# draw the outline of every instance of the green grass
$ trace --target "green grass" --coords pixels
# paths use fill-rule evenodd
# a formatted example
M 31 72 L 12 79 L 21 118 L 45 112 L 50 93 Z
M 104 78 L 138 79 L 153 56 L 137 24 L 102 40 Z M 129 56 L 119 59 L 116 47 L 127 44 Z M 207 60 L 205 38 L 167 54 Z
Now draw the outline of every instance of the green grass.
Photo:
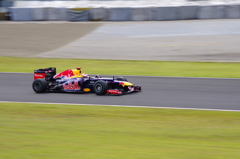
M 63 105 L 11 103 L 0 103 L 0 158 L 5 159 L 44 159 L 109 159 L 208 159 L 235 159 L 240 158 L 240 112 L 226 112 L 208 111 L 186 110 L 157 109 L 149 108 L 127 108 L 121 107 L 91 106 Z
M 175 62 L 153 61 L 132 61 L 110 60 L 98 60 L 76 59 L 61 59 L 27 58 L 5 57 L 0 57 L 0 72 L 27 72 L 32 73 L 34 69 L 44 68 L 49 67 L 57 67 L 58 72 L 68 69 L 79 67 L 83 67 L 83 72 L 90 74 L 120 75 L 131 75 L 154 76 L 167 76 L 190 77 L 209 77 L 232 78 L 240 78 L 240 63 L 224 63 L 202 62 Z

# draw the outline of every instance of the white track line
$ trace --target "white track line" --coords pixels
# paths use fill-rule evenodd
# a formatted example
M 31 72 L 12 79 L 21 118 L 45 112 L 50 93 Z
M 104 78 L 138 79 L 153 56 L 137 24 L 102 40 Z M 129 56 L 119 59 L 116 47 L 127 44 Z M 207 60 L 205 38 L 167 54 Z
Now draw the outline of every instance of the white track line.
M 124 105 L 110 105 L 94 104 L 85 104 L 69 103 L 55 103 L 39 102 L 28 102 L 12 101 L 0 101 L 0 103 L 21 103 L 38 104 L 48 104 L 59 105 L 57 104 L 66 105 L 79 105 L 84 106 L 82 105 L 93 106 L 102 106 L 119 107 L 125 107 L 142 108 L 154 108 L 167 109 L 171 109 L 188 110 L 196 110 L 213 111 L 221 111 L 236 112 L 240 112 L 240 110 L 235 110 L 219 109 L 210 109 L 194 108 L 189 108 L 173 107 L 166 107 L 150 106 L 140 106 Z
M 152 78 L 173 78 L 188 79 L 223 79 L 227 80 L 225 79 L 236 80 L 240 80 L 240 78 L 222 78 L 206 77 L 184 77 L 168 76 L 139 76 L 135 75 L 137 76 L 133 75 L 102 75 L 101 73 L 101 76 L 116 76 L 114 77 L 118 76 L 131 77 L 141 77 L 145 78 L 143 77 Z M 27 73 L 11 72 L 0 72 L 0 74 L 27 74 L 31 75 L 32 74 L 33 76 L 33 73 Z M 95 76 L 97 74 L 88 74 L 91 76 Z

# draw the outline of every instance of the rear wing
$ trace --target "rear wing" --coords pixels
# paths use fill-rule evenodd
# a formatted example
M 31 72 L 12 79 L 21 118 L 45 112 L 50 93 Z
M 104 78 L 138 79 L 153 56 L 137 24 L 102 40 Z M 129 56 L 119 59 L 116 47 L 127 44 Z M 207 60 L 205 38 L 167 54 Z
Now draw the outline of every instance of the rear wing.
M 34 71 L 34 80 L 42 78 L 45 78 L 47 80 L 51 79 L 55 74 L 56 76 L 56 68 L 54 67 L 50 67 L 48 68 L 41 69 L 35 70 Z

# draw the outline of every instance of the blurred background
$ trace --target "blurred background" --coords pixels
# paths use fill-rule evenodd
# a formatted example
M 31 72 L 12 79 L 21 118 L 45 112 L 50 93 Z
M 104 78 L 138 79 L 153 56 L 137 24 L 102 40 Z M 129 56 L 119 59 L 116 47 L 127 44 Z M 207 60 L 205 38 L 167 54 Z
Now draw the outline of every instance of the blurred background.
M 5 25 L 1 25 L 1 37 L 8 31 L 0 49 L 2 55 L 10 54 L 16 52 L 20 55 L 20 50 L 29 55 L 38 53 L 38 57 L 56 58 L 57 57 L 64 58 L 107 59 L 111 58 L 116 59 L 152 60 L 203 61 L 239 61 L 238 43 L 240 22 L 240 0 L 160 0 L 152 0 L 116 1 L 118 0 L 107 1 L 103 0 L 99 1 L 39 1 L 25 1 L 1 0 L 0 19 L 5 22 L 13 21 L 22 22 L 48 23 L 48 25 L 44 25 L 34 26 L 29 24 L 24 26 Z M 88 25 L 79 24 L 75 25 L 70 22 L 86 22 Z M 12 49 L 11 42 L 18 40 L 14 44 L 19 49 Z M 49 23 L 68 23 L 67 25 L 50 25 Z M 129 57 L 121 56 L 122 52 Z M 121 23 L 110 23 L 112 22 L 123 22 Z M 42 39 L 52 39 L 51 41 Z M 27 43 L 30 47 L 25 47 Z M 32 49 L 37 46 L 40 48 Z
M 202 19 L 217 19 L 240 18 L 240 0 L 166 0 L 121 0 L 123 1 L 115 0 L 99 0 L 91 1 L 93 0 L 61 1 L 36 1 L 28 0 L 24 1 L 10 0 L 0 0 L 0 6 L 1 20 L 24 21 L 38 21 L 53 20 L 76 21 L 97 21 L 101 20 L 110 21 L 150 21 L 169 20 Z

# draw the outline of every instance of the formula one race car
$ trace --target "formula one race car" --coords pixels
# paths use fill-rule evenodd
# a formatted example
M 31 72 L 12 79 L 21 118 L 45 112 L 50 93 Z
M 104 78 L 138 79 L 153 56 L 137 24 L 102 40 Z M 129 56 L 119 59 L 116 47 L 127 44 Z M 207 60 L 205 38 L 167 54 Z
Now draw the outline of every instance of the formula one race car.
M 132 92 L 136 92 L 141 91 L 141 86 L 136 86 L 133 84 L 127 81 L 127 79 L 123 77 L 119 77 L 115 78 L 114 76 L 111 78 L 103 78 L 98 76 L 94 77 L 90 77 L 85 73 L 81 73 L 81 68 L 79 67 L 75 69 L 69 69 L 57 74 L 56 73 L 56 68 L 54 67 L 49 67 L 49 68 L 34 70 L 34 80 L 32 84 L 32 86 L 33 90 L 37 93 L 43 93 L 47 91 L 50 92 L 54 92 L 58 91 L 63 92 L 93 92 L 97 94 L 97 95 L 114 94 L 118 94 L 118 95 Z

